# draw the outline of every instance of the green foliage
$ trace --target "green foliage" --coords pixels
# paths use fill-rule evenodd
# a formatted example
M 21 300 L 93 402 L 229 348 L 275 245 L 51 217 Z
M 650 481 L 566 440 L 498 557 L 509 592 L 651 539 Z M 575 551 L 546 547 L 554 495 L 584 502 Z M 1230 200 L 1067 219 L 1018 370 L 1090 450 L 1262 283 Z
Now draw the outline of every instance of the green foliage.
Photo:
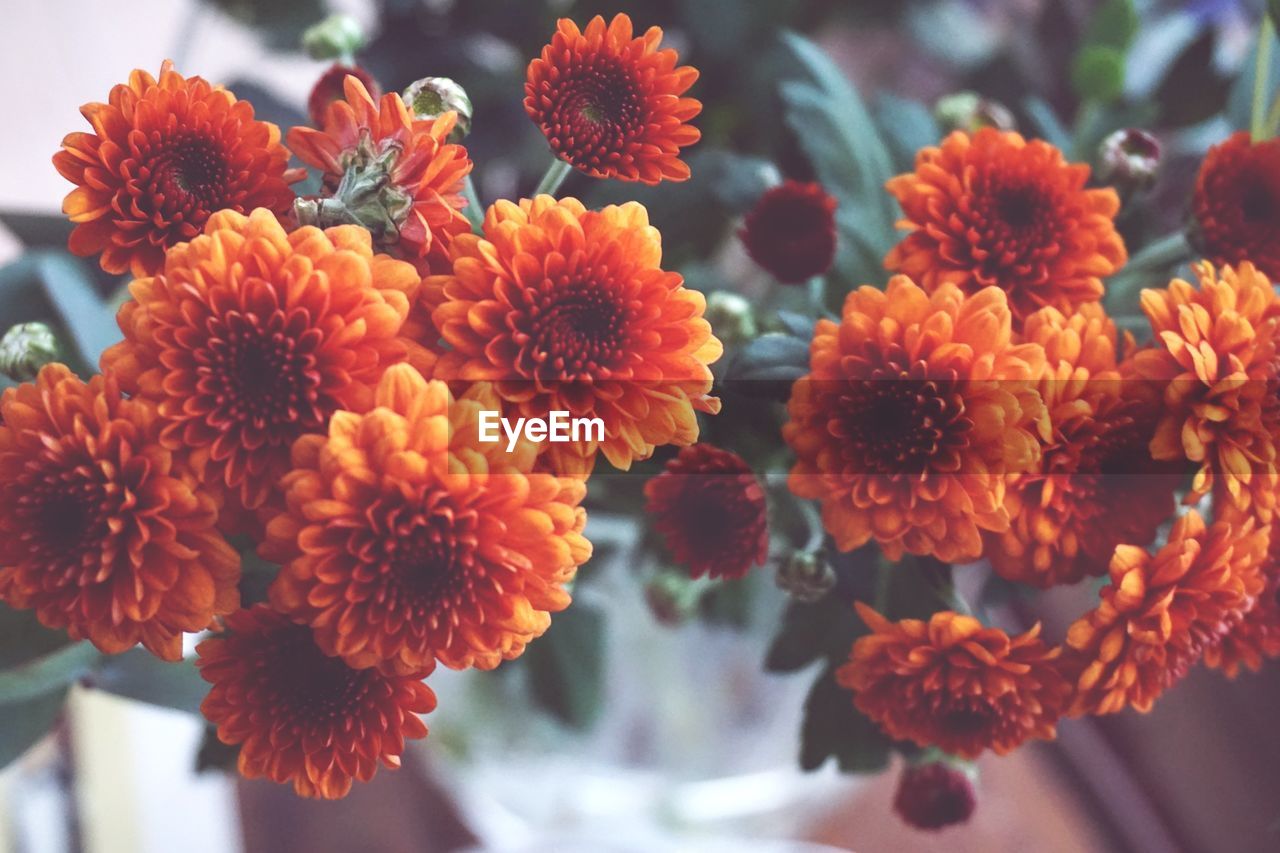
M 916 154 L 920 149 L 937 144 L 941 139 L 942 131 L 932 112 L 919 102 L 886 93 L 879 93 L 876 98 L 874 112 L 875 120 L 891 153 L 895 172 L 906 172 L 914 169 Z
M 544 635 L 528 646 L 520 661 L 528 670 L 532 696 L 536 703 L 566 725 L 579 729 L 588 728 L 598 718 L 602 704 L 604 685 L 604 616 L 601 611 L 577 600 L 566 610 L 555 615 L 552 625 Z
M 771 332 L 754 339 L 741 348 L 728 367 L 724 380 L 742 393 L 755 397 L 784 400 L 789 396 L 791 385 L 807 372 L 809 364 L 809 341 L 805 337 L 779 332 Z
M 892 751 L 892 741 L 880 731 L 879 727 L 854 707 L 851 693 L 836 683 L 834 666 L 828 666 L 814 683 L 806 701 L 801 734 L 800 765 L 806 771 L 816 770 L 830 758 L 835 758 L 840 771 L 851 773 L 873 773 L 886 768 Z
M 21 756 L 52 727 L 63 707 L 68 690 L 66 686 L 22 701 L 0 703 L 0 716 L 5 721 L 0 727 L 0 768 L 6 767 Z
M 1106 45 L 1087 45 L 1079 53 L 1072 69 L 1072 84 L 1078 94 L 1083 98 L 1106 102 L 1117 100 L 1123 94 L 1125 69 L 1125 56 L 1122 50 Z
M 208 691 L 209 686 L 200 676 L 192 658 L 177 662 L 164 661 L 142 649 L 135 649 L 107 658 L 92 679 L 92 685 L 96 688 L 121 697 L 198 715 L 200 705 Z
M 1130 46 L 1139 29 L 1139 19 L 1133 0 L 1107 0 L 1098 9 L 1092 18 L 1083 40 L 1085 45 L 1094 46 L 1109 46 L 1125 52 Z

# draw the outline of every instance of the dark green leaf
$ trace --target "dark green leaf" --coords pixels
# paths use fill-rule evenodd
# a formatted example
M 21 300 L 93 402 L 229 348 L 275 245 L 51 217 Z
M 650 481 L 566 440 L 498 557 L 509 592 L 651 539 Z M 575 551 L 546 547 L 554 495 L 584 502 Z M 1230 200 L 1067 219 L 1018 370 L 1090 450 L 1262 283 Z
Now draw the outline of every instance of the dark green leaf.
M 543 636 L 529 644 L 521 660 L 528 669 L 532 694 L 537 704 L 569 726 L 580 729 L 589 727 L 598 716 L 603 698 L 604 648 L 604 618 L 600 611 L 581 602 L 575 602 L 567 610 L 555 615 L 551 626 Z
M 84 263 L 64 253 L 49 252 L 40 254 L 39 268 L 45 292 L 63 325 L 68 330 L 71 344 L 85 363 L 95 367 L 103 350 L 120 339 L 121 335 L 115 319 L 115 311 L 100 295 Z
M 175 662 L 166 662 L 141 649 L 134 649 L 122 654 L 109 657 L 92 678 L 92 686 L 115 695 L 159 706 L 196 714 L 210 686 L 200 677 L 192 659 Z
M 875 118 L 894 160 L 895 170 L 901 172 L 913 170 L 916 154 L 920 149 L 937 144 L 941 136 L 941 130 L 932 112 L 921 103 L 881 92 L 876 98 L 875 109 Z
M 240 751 L 240 745 L 229 745 L 224 743 L 218 738 L 215 727 L 211 725 L 206 725 L 195 759 L 195 769 L 198 774 L 212 771 L 219 772 L 229 772 L 235 769 Z
M 1217 71 L 1214 63 L 1215 37 L 1214 30 L 1206 31 L 1184 49 L 1160 83 L 1154 98 L 1160 109 L 1160 119 L 1163 124 L 1176 127 L 1189 126 L 1206 120 L 1225 108 L 1233 84 Z M 1246 112 L 1245 127 L 1249 124 Z
M 92 667 L 99 662 L 102 656 L 90 643 L 81 642 L 67 645 L 47 654 L 7 669 L 0 671 L 0 702 L 22 701 L 43 695 L 65 686 L 89 672 Z
M 1123 52 L 1117 48 L 1105 45 L 1088 45 L 1082 49 L 1077 56 L 1072 68 L 1072 83 L 1076 92 L 1081 98 L 1094 100 L 1106 103 L 1118 99 L 1124 91 L 1125 60 Z
M 49 731 L 62 709 L 68 690 L 64 688 L 18 702 L 0 704 L 0 717 L 4 721 L 0 728 L 0 768 L 4 768 L 20 757 L 34 744 Z
M 1267 0 L 1267 13 L 1271 20 L 1273 27 L 1280 32 L 1280 0 Z
M 1028 97 L 1022 103 L 1023 110 L 1032 123 L 1035 133 L 1038 137 L 1060 149 L 1067 150 L 1071 144 L 1071 137 L 1058 118 L 1049 104 L 1040 97 Z
M 811 338 L 814 332 L 815 320 L 808 315 L 790 311 L 778 311 L 775 317 L 778 324 L 782 329 L 784 333 L 803 340 Z
M 781 333 L 766 333 L 746 344 L 729 365 L 724 381 L 734 386 L 739 392 L 753 396 L 775 399 L 786 399 L 790 392 L 791 385 L 808 371 L 809 359 L 809 342 L 799 337 Z
M 847 657 L 853 641 L 864 629 L 852 607 L 845 601 L 835 595 L 828 595 L 816 602 L 808 603 L 793 600 L 787 606 L 780 629 L 773 639 L 766 656 L 765 669 L 774 672 L 792 672 L 803 668 L 820 659 L 828 659 L 834 662 Z
M 1256 41 L 1243 61 L 1238 75 L 1230 86 L 1225 113 L 1230 126 L 1237 130 L 1249 130 L 1251 125 L 1252 104 L 1258 45 Z M 1268 76 L 1273 88 L 1280 83 L 1280 43 L 1273 37 Z
M 882 770 L 888 764 L 892 743 L 873 722 L 854 707 L 852 693 L 835 683 L 835 667 L 828 667 L 816 680 L 806 701 L 801 733 L 800 766 L 807 771 L 816 770 L 834 756 L 841 771 L 855 773 L 870 773 Z
M 48 628 L 42 625 L 31 610 L 16 610 L 0 602 L 0 671 L 32 661 L 72 643 L 64 632 Z
M 742 156 L 729 151 L 712 150 L 704 152 L 698 161 L 699 178 L 708 184 L 716 200 L 728 210 L 736 214 L 746 213 L 767 190 L 781 182 L 781 174 L 774 163 L 762 158 Z

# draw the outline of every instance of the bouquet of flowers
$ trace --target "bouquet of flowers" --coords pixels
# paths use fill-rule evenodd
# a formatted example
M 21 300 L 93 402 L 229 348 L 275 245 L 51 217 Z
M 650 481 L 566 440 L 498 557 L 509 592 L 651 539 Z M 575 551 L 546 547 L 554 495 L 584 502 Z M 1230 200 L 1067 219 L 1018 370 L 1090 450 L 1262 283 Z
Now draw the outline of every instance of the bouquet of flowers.
M 699 73 L 626 15 L 561 22 L 527 70 L 522 107 L 547 140 L 552 163 L 530 197 L 480 201 L 465 140 L 476 115 L 462 85 L 434 76 L 387 94 L 356 60 L 361 35 L 342 17 L 307 32 L 311 55 L 331 61 L 309 100 L 310 124 L 283 131 L 230 91 L 165 63 L 156 76 L 141 69 L 82 111 L 89 129 L 68 133 L 52 164 L 68 182 L 69 250 L 124 282 L 104 301 L 65 255 L 44 253 L 0 274 L 13 281 L 38 269 L 58 310 L 13 325 L 0 343 L 0 367 L 13 381 L 0 398 L 0 706 L 27 721 L 6 762 L 49 726 L 75 681 L 138 699 L 198 707 L 243 774 L 289 784 L 303 797 L 339 798 L 426 734 L 434 668 L 492 670 L 520 658 L 558 620 L 572 618 L 574 584 L 590 582 L 589 512 L 624 513 L 646 530 L 640 577 L 659 622 L 693 618 L 755 571 L 770 571 L 787 602 L 764 667 L 786 673 L 818 665 L 798 742 L 801 765 L 870 773 L 906 757 L 895 807 L 909 823 L 930 829 L 966 819 L 974 806 L 973 759 L 1054 737 L 1060 719 L 1147 709 L 1194 665 L 1232 676 L 1280 654 L 1280 548 L 1270 533 L 1277 510 L 1280 176 L 1270 17 L 1262 25 L 1243 118 L 1202 159 L 1185 228 L 1157 237 L 1124 222 L 1150 204 L 1161 144 L 1134 126 L 1117 78 L 1137 29 L 1132 2 L 1107 0 L 1074 59 L 1083 106 L 1071 131 L 1039 100 L 1020 105 L 1023 133 L 1003 106 L 965 93 L 930 109 L 900 98 L 869 105 L 813 42 L 784 33 L 778 99 L 810 174 L 784 179 L 771 161 L 738 155 L 693 160 L 703 105 L 690 95 Z M 655 194 L 691 177 L 704 164 L 725 204 L 741 214 L 735 239 L 774 286 L 756 300 L 706 283 L 706 259 L 675 272 L 644 204 L 630 200 L 595 208 L 559 191 L 572 172 Z M 1039 590 L 1088 583 L 1095 604 L 1056 636 L 1033 616 Z

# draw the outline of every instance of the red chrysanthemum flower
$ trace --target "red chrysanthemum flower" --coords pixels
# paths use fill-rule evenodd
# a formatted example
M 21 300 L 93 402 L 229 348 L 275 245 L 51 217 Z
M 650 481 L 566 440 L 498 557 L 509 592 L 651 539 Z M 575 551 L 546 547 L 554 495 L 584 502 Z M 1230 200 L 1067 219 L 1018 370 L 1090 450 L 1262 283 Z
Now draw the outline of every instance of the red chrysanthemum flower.
M 113 87 L 107 103 L 87 103 L 80 110 L 93 127 L 93 133 L 70 133 L 52 160 L 61 175 L 78 186 L 64 199 L 63 210 L 76 225 L 68 242 L 71 252 L 87 257 L 101 252 L 100 264 L 107 272 L 148 276 L 161 268 L 165 249 L 199 234 L 210 214 L 225 208 L 244 212 L 260 207 L 285 213 L 295 198 L 288 184 L 303 177 L 301 172 L 286 171 L 289 153 L 281 144 L 277 126 L 255 119 L 252 105 L 198 77 L 182 78 L 166 60 L 157 79 L 140 69 L 131 73 L 129 83 Z
M 215 727 L 222 743 L 239 746 L 238 768 L 244 776 L 292 784 L 300 796 L 333 799 L 347 795 L 354 780 L 369 781 L 380 764 L 397 769 L 407 739 L 426 737 L 428 729 L 419 716 L 435 709 L 435 696 L 418 675 L 390 676 L 373 669 L 356 670 L 319 650 L 309 629 L 292 623 L 263 604 L 228 616 L 225 632 L 205 640 L 197 647 L 199 673 L 212 686 L 200 709 Z
M 1052 425 L 1052 437 L 1042 444 L 1042 459 L 1038 471 L 1018 476 L 1008 487 L 1006 501 L 1012 523 L 1006 532 L 987 534 L 986 555 L 1001 577 L 1042 587 L 1076 582 L 1087 576 L 1105 574 L 1113 549 L 1120 544 L 1147 545 L 1174 509 L 1173 493 L 1180 481 L 1178 466 L 1153 461 L 1148 449 L 1160 413 L 1158 389 L 1132 377 L 1117 361 L 1117 330 L 1098 303 L 1092 303 L 1067 318 L 1054 308 L 1043 308 L 1026 319 L 1023 338 L 1044 347 L 1047 365 L 1038 386 Z
M 657 445 L 692 445 L 699 433 L 696 412 L 719 412 L 719 400 L 711 396 L 712 375 L 708 366 L 722 354 L 722 346 L 703 317 L 706 301 L 700 292 L 686 288 L 680 275 L 661 269 L 661 236 L 649 223 L 646 208 L 634 202 L 590 212 L 576 199 L 557 200 L 545 195 L 532 200 L 496 202 L 486 214 L 483 236 L 462 235 L 453 243 L 453 275 L 427 278 L 423 291 L 423 307 L 433 307 L 432 322 L 452 349 L 440 357 L 433 376 L 448 381 L 492 381 L 509 417 L 545 417 L 552 411 L 568 411 L 573 418 L 600 418 L 604 436 L 582 434 L 577 442 L 541 444 L 547 466 L 557 473 L 589 472 L 598 451 L 619 469 L 650 456 Z
M 1253 143 L 1248 132 L 1240 131 L 1209 150 L 1203 162 L 1197 179 L 1193 201 L 1193 211 L 1198 224 L 1198 238 L 1204 255 L 1216 265 L 1239 265 L 1247 261 L 1252 263 L 1271 279 L 1280 281 L 1280 138 Z
M 899 201 L 905 214 L 898 226 L 912 230 L 884 259 L 888 269 L 908 275 L 930 291 L 949 282 L 970 293 L 989 285 L 1005 290 L 1018 328 L 1023 318 L 1042 307 L 1052 306 L 1069 315 L 1080 304 L 1096 301 L 1103 295 L 1102 278 L 1116 272 L 1128 258 L 1113 221 L 1121 203 L 1113 188 L 1085 189 L 1091 171 L 1087 165 L 1067 163 L 1058 149 L 1040 140 L 1025 141 L 1019 134 L 986 128 L 971 136 L 957 130 L 936 147 L 923 148 L 917 155 L 915 171 L 891 179 L 886 187 Z
M 300 160 L 322 171 L 325 191 L 335 197 L 321 201 L 346 205 L 347 214 L 372 231 L 379 246 L 436 271 L 442 263 L 447 269 L 448 245 L 457 234 L 470 232 L 470 224 L 460 210 L 467 204 L 462 192 L 465 179 L 473 167 L 463 146 L 446 142 L 456 123 L 456 113 L 449 112 L 436 119 L 418 119 L 397 93 L 387 93 L 376 101 L 359 79 L 349 75 L 344 82 L 345 100 L 331 102 L 319 129 L 296 126 L 289 131 L 288 140 Z M 348 187 L 352 195 L 342 195 Z
M 834 260 L 836 249 L 835 213 L 837 201 L 825 192 L 819 184 L 788 181 L 767 191 L 747 214 L 739 236 L 752 259 L 783 283 L 796 284 L 826 272 Z
M 552 40 L 528 66 L 524 105 L 527 113 L 537 123 L 557 156 L 591 176 L 655 184 L 664 179 L 682 181 L 690 176 L 689 167 L 679 158 L 680 150 L 697 142 L 701 133 L 688 122 L 702 110 L 700 101 L 682 96 L 699 77 L 696 68 L 678 65 L 675 50 L 658 48 L 663 31 L 651 26 L 643 36 L 633 38 L 633 25 L 628 15 L 618 13 L 608 25 L 600 15 L 592 19 L 583 32 L 570 19 L 561 19 Z
M 0 598 L 14 608 L 33 609 L 42 624 L 67 631 L 73 639 L 87 639 L 105 653 L 121 653 L 139 643 L 168 661 L 181 658 L 182 633 L 205 630 L 216 616 L 238 608 L 239 557 L 216 530 L 217 508 L 212 498 L 194 489 L 192 479 L 159 443 L 160 422 L 151 403 L 122 399 L 114 380 L 98 376 L 86 385 L 61 364 L 44 366 L 35 382 L 7 389 L 0 401 Z
M 905 767 L 901 774 L 893 804 L 894 811 L 909 825 L 919 829 L 935 830 L 967 822 L 975 810 L 976 800 L 973 782 L 964 771 L 943 761 L 935 761 L 930 763 Z
M 1069 710 L 1072 715 L 1114 713 L 1130 706 L 1141 712 L 1149 711 L 1157 697 L 1175 682 L 1232 628 L 1237 625 L 1262 590 L 1270 529 L 1257 527 L 1251 517 L 1237 525 L 1221 520 L 1209 528 L 1194 510 L 1174 523 L 1167 544 L 1153 556 L 1141 548 L 1125 545 L 1117 547 L 1110 567 L 1111 583 L 1101 588 L 1099 605 L 1069 627 L 1063 670 L 1076 680 L 1077 690 Z
M 373 389 L 387 365 L 403 360 L 408 347 L 398 336 L 421 281 L 411 264 L 373 253 L 368 232 L 352 225 L 323 230 L 305 226 L 288 234 L 273 214 L 259 209 L 247 217 L 227 210 L 210 218 L 203 235 L 170 250 L 162 273 L 134 281 L 117 319 L 126 339 L 103 353 L 103 368 L 116 374 L 127 391 L 155 400 L 165 425 L 160 438 L 167 448 L 185 453 L 205 484 L 224 489 L 245 509 L 263 507 L 289 464 L 290 447 L 299 435 L 324 431 L 331 412 L 341 409 L 366 410 L 373 402 Z
M 991 287 L 967 298 L 955 285 L 943 285 L 929 295 L 904 276 L 895 276 L 885 292 L 867 286 L 848 294 L 840 323 L 820 319 L 811 347 L 810 373 L 794 384 L 782 435 L 798 457 L 787 482 L 797 496 L 821 501 L 823 522 L 839 549 L 846 552 L 875 539 L 893 560 L 909 552 L 952 562 L 976 559 L 982 552 L 982 531 L 1004 531 L 1009 523 L 1004 497 L 1009 476 L 1034 469 L 1041 458 L 1037 433 L 1047 436 L 1048 424 L 1035 381 L 1043 369 L 1044 351 L 1038 344 L 1012 344 L 1010 312 L 1003 291 Z
M 313 628 L 320 648 L 356 667 L 379 666 L 398 673 L 427 670 L 438 660 L 448 666 L 490 669 L 518 654 L 550 625 L 550 613 L 564 609 L 571 599 L 564 587 L 590 555 L 590 544 L 582 535 L 586 517 L 579 505 L 586 492 L 584 480 L 529 472 L 537 453 L 531 442 L 509 455 L 502 444 L 479 441 L 480 412 L 497 410 L 499 403 L 486 386 L 478 385 L 455 403 L 444 382 L 427 382 L 408 364 L 389 368 L 378 387 L 374 408 L 363 416 L 343 411 L 333 416 L 327 436 L 305 436 L 293 448 L 293 469 L 282 481 L 289 509 L 269 524 L 263 555 L 284 564 L 270 591 L 273 606 Z
M 687 568 L 692 576 L 741 578 L 755 565 L 764 563 L 768 550 L 767 510 L 764 489 L 747 463 L 736 454 L 707 444 L 698 444 L 683 449 L 665 465 L 665 470 L 646 483 L 647 511 L 677 563 Z
M 837 683 L 854 692 L 854 705 L 883 728 L 891 738 L 910 740 L 923 747 L 935 747 L 954 755 L 974 759 L 987 748 L 1004 755 L 1031 738 L 1054 739 L 1056 723 L 1072 689 L 1057 669 L 1058 648 L 1049 648 L 1039 637 L 1039 626 L 1012 638 L 1000 629 L 985 627 L 973 617 L 948 611 L 935 613 L 928 622 L 912 619 L 891 622 L 859 601 L 855 606 L 872 633 L 855 640 L 849 662 L 837 670 Z
M 344 85 L 346 76 L 356 77 L 374 99 L 381 97 L 381 90 L 377 82 L 369 72 L 361 66 L 335 63 L 322 73 L 313 87 L 307 101 L 308 115 L 313 127 L 322 127 L 330 104 L 345 97 Z

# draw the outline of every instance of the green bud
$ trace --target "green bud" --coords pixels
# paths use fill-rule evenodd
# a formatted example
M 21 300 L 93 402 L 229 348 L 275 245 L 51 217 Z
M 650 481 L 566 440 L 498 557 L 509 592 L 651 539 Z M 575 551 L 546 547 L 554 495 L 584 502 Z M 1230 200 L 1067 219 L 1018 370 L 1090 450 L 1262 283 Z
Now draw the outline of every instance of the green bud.
M 645 600 L 655 620 L 661 624 L 671 627 L 679 626 L 688 620 L 696 611 L 704 586 L 684 575 L 664 570 L 650 578 L 644 588 Z
M 726 291 L 713 291 L 707 295 L 705 316 L 717 337 L 727 344 L 742 343 L 755 337 L 758 330 L 756 319 L 750 301 L 738 294 Z
M 836 580 L 835 572 L 828 562 L 821 554 L 812 552 L 796 552 L 779 564 L 775 577 L 776 585 L 797 600 L 804 602 L 815 602 L 821 599 L 835 586 Z
M 400 146 L 389 140 L 377 145 L 366 135 L 355 148 L 343 155 L 344 175 L 330 197 L 297 199 L 294 204 L 294 213 L 300 225 L 312 225 L 323 228 L 344 224 L 357 224 L 370 232 L 377 246 L 392 246 L 399 242 L 401 225 L 412 208 L 413 199 L 411 194 L 391 180 L 391 173 L 401 152 Z
M 470 132 L 473 112 L 472 102 L 463 87 L 451 79 L 442 77 L 427 77 L 410 84 L 403 92 L 402 99 L 418 119 L 434 119 L 449 111 L 457 112 L 457 123 L 450 137 L 451 141 L 458 142 Z
M 365 37 L 358 23 L 350 16 L 343 14 L 334 14 L 309 28 L 302 35 L 302 45 L 305 51 L 311 58 L 319 60 L 330 60 L 349 59 L 365 45 Z
M 945 131 L 962 130 L 972 133 L 987 126 L 1001 130 L 1013 130 L 1017 126 L 1012 113 L 1003 105 L 998 102 L 984 98 L 973 92 L 966 91 L 944 96 L 935 104 L 934 115 Z
M 34 379 L 43 365 L 59 360 L 59 345 L 53 330 L 42 322 L 29 322 L 12 326 L 0 340 L 0 373 L 17 382 L 26 382 Z

